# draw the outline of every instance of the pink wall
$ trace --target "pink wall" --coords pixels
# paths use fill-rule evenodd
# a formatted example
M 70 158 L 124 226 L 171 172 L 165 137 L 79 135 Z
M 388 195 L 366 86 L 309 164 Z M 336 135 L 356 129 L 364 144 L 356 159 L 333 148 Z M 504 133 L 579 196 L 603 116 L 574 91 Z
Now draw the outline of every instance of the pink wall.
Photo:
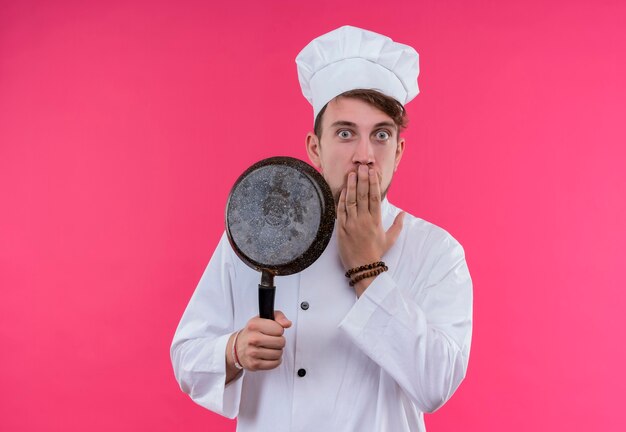
M 494 1 L 298 2 L 286 1 L 222 3 L 179 1 L 1 1 L 0 15 L 0 431 L 232 431 L 236 425 L 197 406 L 179 391 L 170 367 L 169 346 L 175 327 L 222 231 L 224 203 L 232 183 L 245 168 L 260 158 L 283 154 L 305 158 L 303 135 L 311 128 L 312 111 L 300 93 L 293 59 L 300 49 L 315 36 L 347 23 L 378 31 L 416 47 L 421 55 L 420 95 L 411 103 L 407 150 L 390 195 L 396 204 L 451 231 L 464 245 L 475 284 L 475 329 L 468 377 L 450 403 L 426 419 L 430 431 L 625 431 L 626 413 L 622 405 L 626 383 L 625 315 L 626 171 L 626 5 L 622 1 L 498 2 Z

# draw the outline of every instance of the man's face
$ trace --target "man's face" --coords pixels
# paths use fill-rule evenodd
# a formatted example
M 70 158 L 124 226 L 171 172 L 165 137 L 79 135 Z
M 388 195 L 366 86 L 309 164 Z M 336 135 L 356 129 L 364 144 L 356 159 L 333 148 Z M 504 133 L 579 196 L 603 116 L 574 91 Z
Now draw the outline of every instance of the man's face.
M 368 165 L 376 171 L 381 185 L 381 190 L 385 196 L 402 156 L 404 148 L 404 139 L 398 136 L 398 128 L 390 117 L 382 111 L 359 99 L 341 97 L 330 101 L 322 118 L 322 136 L 318 137 L 311 132 L 307 135 L 306 142 L 308 155 L 313 165 L 319 169 L 330 186 L 336 202 L 342 189 L 346 186 L 347 175 L 351 172 L 355 172 L 361 164 Z

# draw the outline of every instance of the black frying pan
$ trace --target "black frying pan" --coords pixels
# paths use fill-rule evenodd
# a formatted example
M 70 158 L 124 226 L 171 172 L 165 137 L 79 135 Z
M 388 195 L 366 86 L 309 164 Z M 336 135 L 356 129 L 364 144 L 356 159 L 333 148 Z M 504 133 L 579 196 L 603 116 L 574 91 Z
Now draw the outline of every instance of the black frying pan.
M 302 271 L 314 262 L 324 251 L 332 234 L 335 218 L 335 206 L 330 188 L 321 175 L 312 167 L 303 161 L 288 157 L 275 157 L 259 161 L 245 171 L 237 180 L 230 193 L 226 207 L 226 230 L 229 241 L 236 254 L 250 267 L 262 273 L 259 288 L 259 312 L 261 318 L 274 319 L 274 300 L 275 288 L 273 280 L 275 275 L 289 275 Z

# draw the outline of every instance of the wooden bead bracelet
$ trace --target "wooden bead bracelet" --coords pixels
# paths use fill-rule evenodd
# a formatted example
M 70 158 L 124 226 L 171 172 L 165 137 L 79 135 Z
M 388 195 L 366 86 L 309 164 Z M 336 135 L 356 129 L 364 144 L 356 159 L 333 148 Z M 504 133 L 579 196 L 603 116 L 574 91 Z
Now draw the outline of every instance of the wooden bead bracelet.
M 381 267 L 385 267 L 385 263 L 381 261 L 380 261 L 369 264 L 363 265 L 362 266 L 350 269 L 345 273 L 346 278 L 350 278 L 353 274 L 368 270 L 370 270 Z
M 373 277 L 377 276 L 383 272 L 388 271 L 388 268 L 383 261 L 370 264 L 353 269 L 349 270 L 345 275 L 349 278 L 348 274 L 353 275 L 356 273 L 359 273 L 356 276 L 350 278 L 349 286 L 353 286 L 360 281 L 364 279 Z M 360 273 L 359 272 L 366 271 L 364 273 Z

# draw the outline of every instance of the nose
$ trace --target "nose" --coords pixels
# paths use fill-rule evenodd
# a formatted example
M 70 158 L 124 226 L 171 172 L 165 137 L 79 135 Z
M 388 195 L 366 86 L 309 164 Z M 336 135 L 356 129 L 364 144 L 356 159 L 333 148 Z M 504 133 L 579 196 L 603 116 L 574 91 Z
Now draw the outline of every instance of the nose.
M 373 151 L 372 146 L 367 137 L 362 137 L 356 144 L 353 156 L 353 163 L 356 165 L 362 164 L 371 166 L 374 162 Z

